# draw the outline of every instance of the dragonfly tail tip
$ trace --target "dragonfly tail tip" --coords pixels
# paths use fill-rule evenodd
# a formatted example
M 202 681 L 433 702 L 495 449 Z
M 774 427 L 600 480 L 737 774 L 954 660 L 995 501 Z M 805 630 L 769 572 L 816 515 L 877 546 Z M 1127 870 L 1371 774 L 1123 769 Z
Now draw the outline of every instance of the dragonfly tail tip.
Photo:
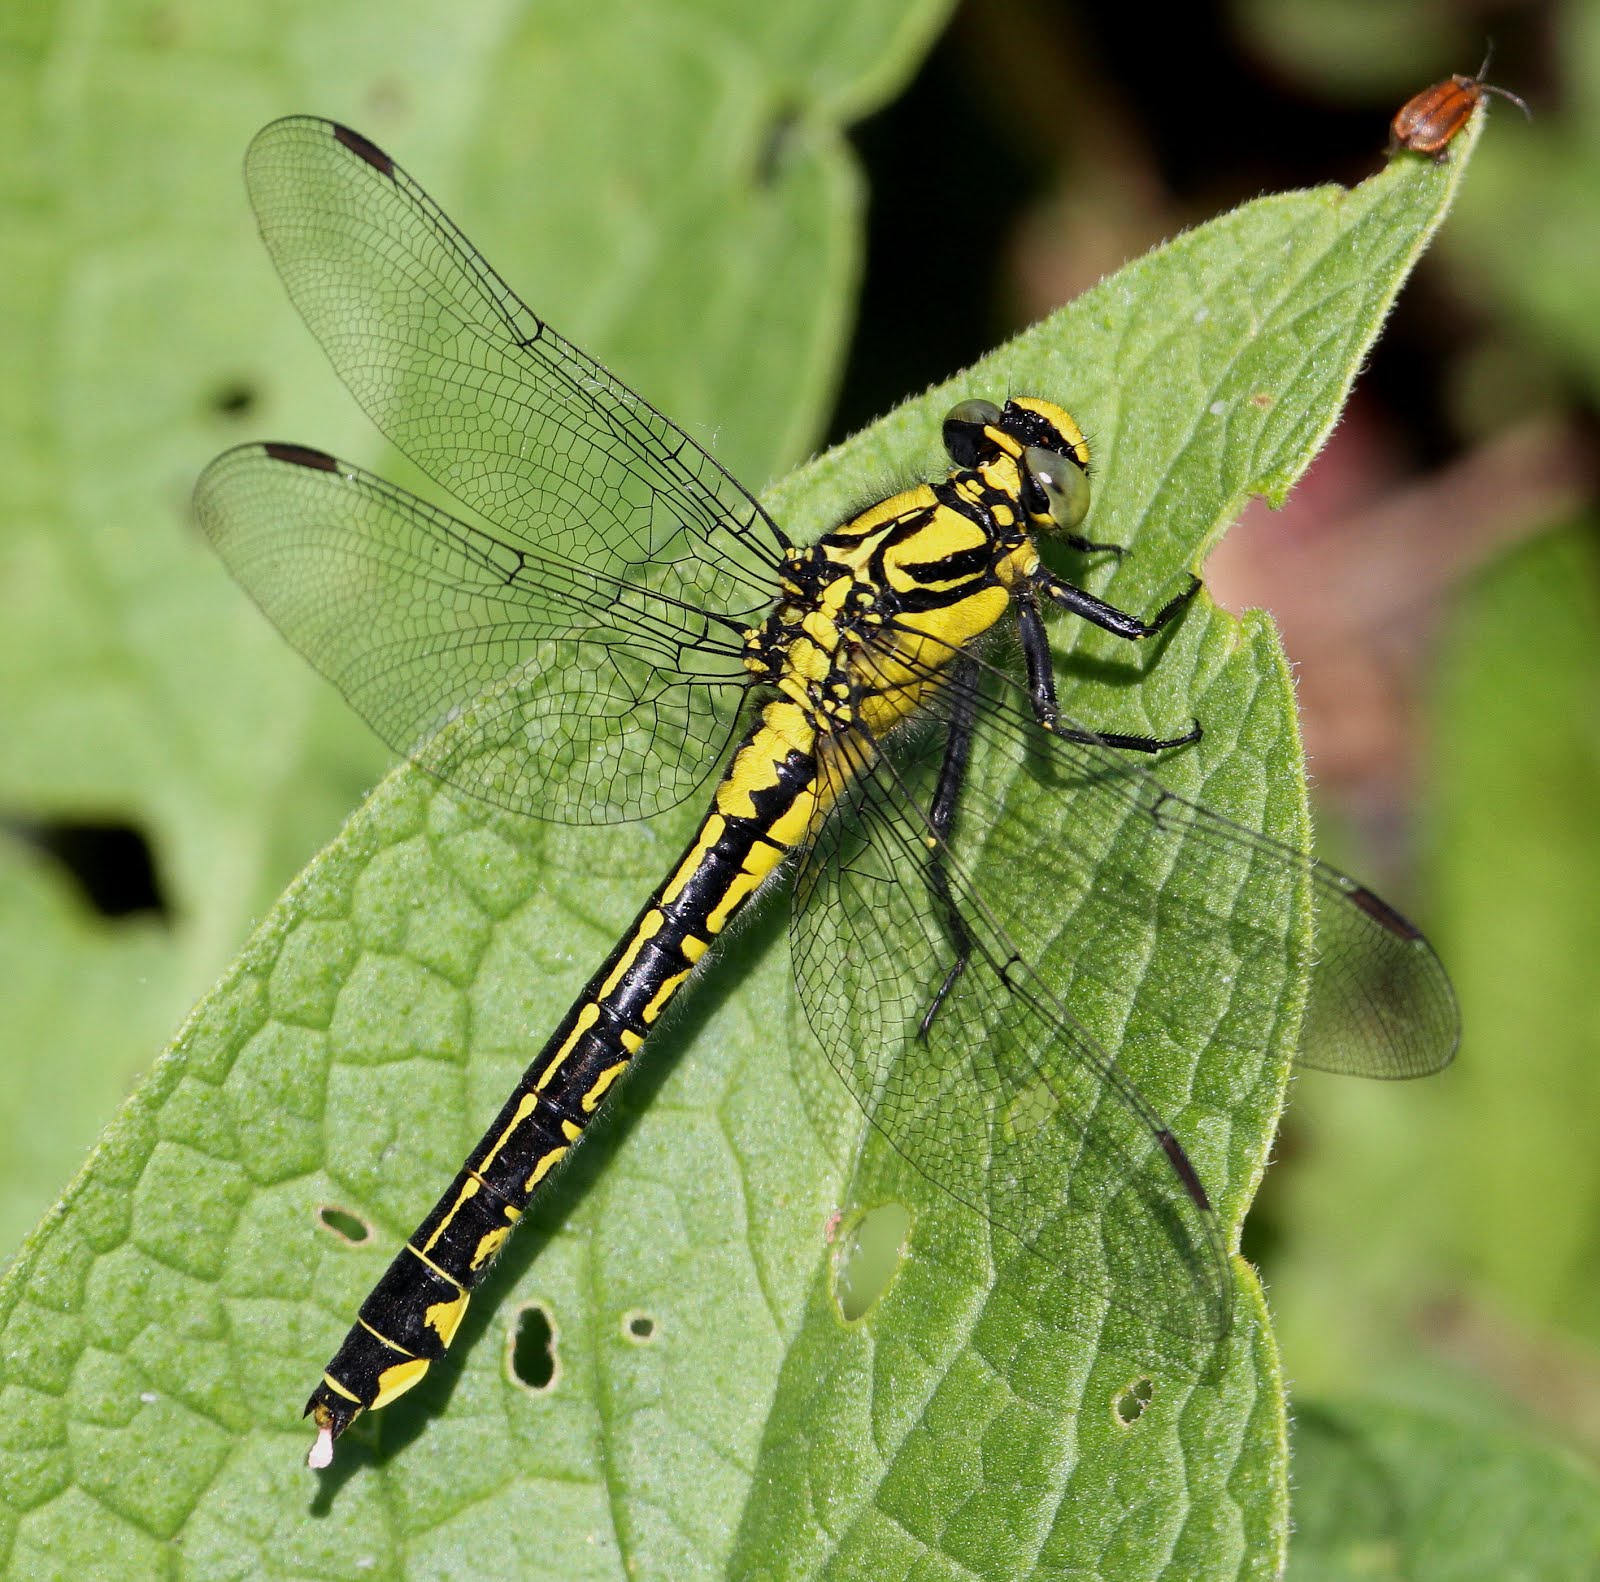
M 322 1471 L 330 1465 L 333 1458 L 334 1448 L 333 1432 L 330 1427 L 321 1427 L 311 1448 L 307 1455 L 307 1466 L 314 1471 Z

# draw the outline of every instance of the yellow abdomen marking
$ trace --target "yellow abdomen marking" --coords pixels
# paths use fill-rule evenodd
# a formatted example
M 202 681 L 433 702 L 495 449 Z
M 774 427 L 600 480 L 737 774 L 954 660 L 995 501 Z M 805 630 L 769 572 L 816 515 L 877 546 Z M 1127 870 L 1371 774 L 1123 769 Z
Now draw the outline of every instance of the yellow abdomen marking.
M 717 903 L 707 914 L 706 927 L 713 936 L 720 934 L 726 926 L 733 913 L 765 880 L 781 860 L 783 853 L 779 848 L 759 841 L 750 851 L 739 871 L 732 876 Z
M 569 1150 L 567 1146 L 562 1146 L 549 1151 L 539 1159 L 525 1184 L 525 1189 L 529 1194 L 559 1162 L 565 1157 Z
M 658 933 L 664 921 L 663 914 L 657 909 L 653 909 L 640 921 L 626 950 L 619 959 L 615 968 L 601 987 L 599 997 L 603 999 L 610 996 L 631 970 L 644 944 Z
M 540 1075 L 535 1085 L 536 1090 L 543 1090 L 555 1076 L 561 1066 L 586 1033 L 595 1026 L 600 1014 L 598 1006 L 592 1001 L 583 1006 L 576 1019 L 572 1031 Z
M 427 1261 L 426 1255 L 431 1251 L 453 1222 L 462 1205 L 477 1195 L 481 1184 L 476 1176 L 468 1176 L 448 1214 L 441 1217 L 440 1222 L 433 1235 L 421 1248 L 412 1245 L 411 1250 L 417 1255 Z
M 587 1112 L 592 1114 L 598 1107 L 609 1088 L 628 1066 L 629 1062 L 625 1060 L 611 1065 L 600 1072 L 594 1083 L 580 1100 L 581 1107 Z
M 642 1018 L 647 1025 L 654 1022 L 681 985 L 687 980 L 690 974 L 686 971 L 669 977 L 663 981 L 656 993 L 643 1009 Z
M 478 1270 L 487 1265 L 498 1253 L 509 1237 L 514 1224 L 508 1223 L 482 1236 L 475 1248 L 469 1266 L 472 1270 Z
M 334 1392 L 343 1398 L 359 1405 L 361 1404 L 359 1398 L 329 1373 L 325 1372 L 322 1376 L 323 1383 Z
M 703 864 L 706 856 L 722 837 L 726 830 L 725 821 L 720 813 L 714 813 L 705 820 L 693 846 L 662 890 L 661 899 L 663 904 L 672 904 Z M 721 798 L 719 789 L 719 807 Z
M 523 1095 L 512 1118 L 488 1152 L 484 1154 L 475 1167 L 480 1173 L 491 1165 L 498 1155 L 519 1129 L 535 1111 L 539 1102 L 536 1093 Z
M 424 1323 L 438 1334 L 443 1346 L 448 1347 L 453 1340 L 470 1300 L 470 1293 L 463 1289 L 458 1296 L 446 1302 L 431 1305 L 425 1310 Z M 503 1238 L 510 1231 L 508 1226 L 505 1230 L 497 1233 Z
M 429 1366 L 428 1359 L 413 1359 L 396 1365 L 382 1372 L 379 1376 L 378 1392 L 371 1404 L 371 1409 L 375 1410 L 383 1407 L 419 1383 Z

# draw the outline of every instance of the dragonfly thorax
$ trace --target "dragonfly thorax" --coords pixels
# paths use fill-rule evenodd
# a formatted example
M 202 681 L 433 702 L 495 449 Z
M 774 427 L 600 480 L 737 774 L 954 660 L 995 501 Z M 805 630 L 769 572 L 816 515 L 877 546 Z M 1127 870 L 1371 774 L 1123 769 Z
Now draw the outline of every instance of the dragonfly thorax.
M 1013 594 L 1040 572 L 1036 533 L 1074 535 L 1088 509 L 1088 449 L 1079 426 L 1063 408 L 1034 397 L 997 404 L 978 398 L 957 404 L 944 419 L 944 440 L 953 465 L 944 481 L 914 487 L 869 506 L 836 527 L 810 549 L 790 548 L 780 568 L 780 596 L 766 620 L 747 634 L 745 666 L 756 679 L 778 687 L 822 721 L 855 724 L 858 700 L 875 699 L 867 721 L 877 730 L 891 726 L 924 701 L 955 657 L 1002 618 Z
M 882 736 L 937 692 L 952 661 L 1007 613 L 1014 589 L 1036 571 L 1040 558 L 1012 493 L 996 492 L 973 474 L 961 472 L 936 485 L 922 485 L 870 506 L 784 565 L 783 594 L 763 624 L 748 635 L 746 668 L 802 706 L 822 731 L 861 727 Z
M 830 556 L 823 543 L 795 552 L 784 568 L 783 595 L 762 623 L 746 635 L 746 667 L 758 681 L 775 687 L 801 705 L 823 730 L 851 724 L 851 708 L 858 689 L 854 681 L 855 657 L 884 628 L 886 615 L 882 591 L 862 569 Z

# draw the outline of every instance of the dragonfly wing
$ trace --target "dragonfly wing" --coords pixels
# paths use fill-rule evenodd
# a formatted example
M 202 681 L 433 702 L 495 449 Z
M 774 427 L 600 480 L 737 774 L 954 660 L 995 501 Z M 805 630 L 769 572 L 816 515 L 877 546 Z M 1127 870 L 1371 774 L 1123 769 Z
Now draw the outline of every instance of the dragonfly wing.
M 1451 983 L 1430 942 L 1415 925 L 1363 885 L 1326 863 L 1311 861 L 1317 954 L 1297 1058 L 1302 1064 L 1331 1072 L 1380 1079 L 1407 1079 L 1434 1074 L 1450 1063 L 1459 1047 L 1461 1028 L 1459 1007 Z
M 1177 960 L 1194 964 L 1190 990 L 1212 983 L 1218 995 L 1247 979 L 1243 966 L 1278 958 L 1289 975 L 1310 974 L 1296 1057 L 1300 1064 L 1368 1078 L 1403 1079 L 1432 1074 L 1450 1063 L 1460 1039 L 1459 1009 L 1447 974 L 1422 931 L 1370 890 L 1326 863 L 1166 789 L 1148 759 L 1043 732 L 1015 679 L 985 666 L 973 759 L 1005 766 L 1006 785 L 986 793 L 981 775 L 969 787 L 968 842 L 979 841 L 984 830 L 1025 830 L 1040 806 L 1062 806 L 1068 838 L 1046 832 L 1005 837 L 1036 847 L 1030 860 L 1082 889 L 1087 910 L 1076 929 L 1089 939 L 1157 921 Z M 1312 912 L 1310 955 L 1288 923 L 1296 907 Z M 1015 782 L 1022 775 L 1031 783 L 1019 795 Z
M 793 926 L 796 975 L 812 1028 L 867 1117 L 922 1174 L 1032 1250 L 1079 1291 L 1088 1290 L 1131 1312 L 1167 1355 L 1216 1342 L 1229 1326 L 1231 1285 L 1220 1228 L 1178 1143 L 1121 1069 L 1022 956 L 962 868 L 946 852 L 942 887 L 929 884 L 930 836 L 921 811 L 927 780 L 917 763 L 881 759 L 840 786 L 839 802 L 800 863 Z M 951 980 L 958 932 L 970 947 L 964 970 Z
M 519 547 L 538 548 L 710 611 L 740 616 L 762 609 L 771 597 L 774 564 L 787 542 L 751 496 L 687 435 L 531 312 L 407 173 L 359 135 L 324 119 L 293 117 L 274 122 L 256 136 L 246 157 L 246 182 L 263 238 L 295 306 L 356 398 L 383 433 L 442 488 Z
M 718 766 L 735 727 L 745 679 L 738 643 L 698 611 L 470 525 L 361 470 L 297 445 L 245 445 L 209 465 L 196 487 L 196 513 L 225 563 L 288 640 L 328 677 L 386 742 L 457 789 L 505 808 L 564 822 L 608 822 L 647 815 L 684 799 Z

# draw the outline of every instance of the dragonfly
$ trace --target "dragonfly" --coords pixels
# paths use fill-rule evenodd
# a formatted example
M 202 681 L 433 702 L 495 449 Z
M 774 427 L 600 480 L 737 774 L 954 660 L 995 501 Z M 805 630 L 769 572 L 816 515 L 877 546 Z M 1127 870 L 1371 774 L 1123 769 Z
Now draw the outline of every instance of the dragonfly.
M 1217 1212 L 1179 1136 L 1072 1007 L 1053 965 L 1065 950 L 1085 994 L 1116 975 L 1118 942 L 1157 921 L 1197 984 L 1230 985 L 1250 960 L 1278 960 L 1283 984 L 1311 967 L 1286 920 L 1313 906 L 1317 939 L 1300 1058 L 1329 1069 L 1381 1077 L 1420 1077 L 1452 1059 L 1460 1027 L 1449 979 L 1423 934 L 1365 885 L 1165 787 L 1151 765 L 1198 742 L 1200 722 L 1163 737 L 1082 725 L 1059 707 L 1048 616 L 1063 613 L 1136 644 L 1181 623 L 1200 585 L 1193 577 L 1144 620 L 1050 570 L 1041 542 L 1081 556 L 1124 554 L 1083 532 L 1091 505 L 1088 443 L 1068 411 L 1043 396 L 959 400 L 943 422 L 947 474 L 884 498 L 799 545 L 702 446 L 527 308 L 412 178 L 373 142 L 336 122 L 295 116 L 265 127 L 246 155 L 247 187 L 263 238 L 294 305 L 369 418 L 455 503 L 449 511 L 302 443 L 247 443 L 216 458 L 196 485 L 197 517 L 232 574 L 279 629 L 391 746 L 456 792 L 522 816 L 597 825 L 649 818 L 698 796 L 704 810 L 691 837 L 363 1304 L 305 1407 L 317 1430 L 309 1464 L 325 1468 L 348 1425 L 414 1387 L 456 1336 L 468 1301 L 532 1200 L 547 1189 L 720 936 L 757 895 L 789 881 L 794 978 L 810 1027 L 865 1116 L 925 1178 L 1074 1283 L 1185 1345 L 1214 1346 L 1230 1329 L 1232 1280 Z M 1229 904 L 1246 877 L 1267 903 L 1243 918 Z

